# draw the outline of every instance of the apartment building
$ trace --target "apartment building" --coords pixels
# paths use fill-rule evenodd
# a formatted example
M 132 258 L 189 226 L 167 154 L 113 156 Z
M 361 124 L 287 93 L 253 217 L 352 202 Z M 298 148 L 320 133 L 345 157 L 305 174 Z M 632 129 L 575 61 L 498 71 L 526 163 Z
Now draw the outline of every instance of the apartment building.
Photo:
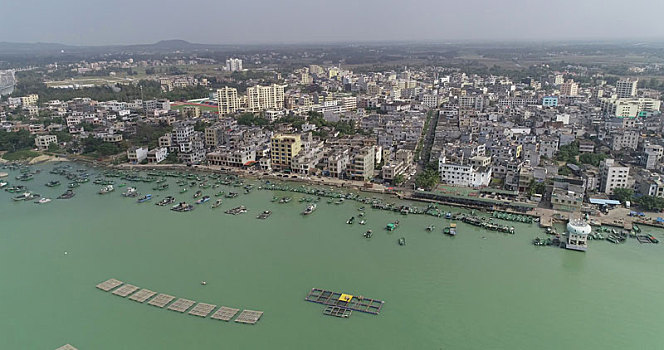
M 600 192 L 608 194 L 611 194 L 615 188 L 624 188 L 629 187 L 628 181 L 629 179 L 629 172 L 630 168 L 620 164 L 613 159 L 605 159 L 600 165 Z
M 275 134 L 271 139 L 270 155 L 271 161 L 271 166 L 273 169 L 280 170 L 292 169 L 292 158 L 299 154 L 303 147 L 301 137 L 300 135 L 292 134 Z
M 449 162 L 445 156 L 441 156 L 439 159 L 439 170 L 442 182 L 451 185 L 469 187 L 477 187 L 488 186 L 491 180 L 492 170 L 490 157 L 476 156 L 471 158 L 467 163 L 459 162 Z
M 270 109 L 284 109 L 284 86 L 276 84 L 273 84 L 269 86 L 265 86 L 257 85 L 252 87 L 248 87 L 246 95 L 247 103 L 247 110 L 254 112 L 262 111 Z
M 235 113 L 240 107 L 240 101 L 237 93 L 237 89 L 229 87 L 225 87 L 217 90 L 216 96 L 218 103 L 219 116 L 222 116 Z

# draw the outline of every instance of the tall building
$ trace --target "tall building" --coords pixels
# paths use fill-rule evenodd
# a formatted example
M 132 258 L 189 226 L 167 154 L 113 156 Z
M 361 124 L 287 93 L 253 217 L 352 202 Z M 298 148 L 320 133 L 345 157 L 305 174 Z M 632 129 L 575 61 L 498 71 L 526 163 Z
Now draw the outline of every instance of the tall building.
M 269 86 L 264 86 L 258 85 L 247 88 L 247 110 L 255 112 L 271 109 L 283 109 L 284 105 L 284 86 L 276 84 L 273 84 Z
M 613 159 L 605 159 L 600 165 L 600 192 L 608 194 L 611 194 L 615 188 L 624 188 L 629 187 L 628 183 L 629 175 L 629 168 L 618 163 Z
M 225 87 L 217 90 L 217 97 L 219 113 L 219 116 L 235 113 L 239 107 L 239 101 L 236 88 Z
M 637 91 L 638 79 L 627 78 L 622 80 L 617 81 L 616 86 L 616 90 L 617 98 L 624 98 L 635 97 Z
M 226 60 L 226 70 L 232 72 L 238 71 L 242 71 L 242 60 L 240 59 L 234 58 L 230 58 Z
M 661 101 L 657 99 L 647 98 L 622 98 L 618 99 L 614 98 L 602 98 L 599 102 L 602 112 L 619 117 L 636 117 L 643 112 L 658 112 L 661 106 Z
M 574 82 L 573 80 L 569 80 L 561 85 L 560 91 L 562 96 L 577 96 L 578 94 L 578 83 Z
M 292 167 L 292 160 L 302 149 L 302 141 L 300 135 L 278 134 L 271 137 L 271 152 L 270 156 L 271 160 L 271 167 L 278 170 L 291 169 Z

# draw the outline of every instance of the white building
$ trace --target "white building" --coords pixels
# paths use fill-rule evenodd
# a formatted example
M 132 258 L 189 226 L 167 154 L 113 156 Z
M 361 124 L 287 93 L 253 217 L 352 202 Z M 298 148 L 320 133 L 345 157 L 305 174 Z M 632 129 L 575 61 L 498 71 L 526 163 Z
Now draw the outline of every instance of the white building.
M 57 144 L 57 136 L 53 135 L 40 135 L 35 138 L 35 144 L 38 149 L 43 150 L 47 150 L 50 144 Z
M 578 219 L 573 219 L 568 222 L 567 227 L 567 241 L 564 248 L 568 249 L 582 251 L 586 251 L 588 247 L 587 244 L 587 236 L 592 230 L 589 224 L 582 220 Z
M 161 147 L 150 150 L 147 154 L 147 157 L 148 163 L 153 164 L 159 163 L 166 159 L 168 155 L 168 149 L 165 147 Z
M 624 188 L 629 187 L 628 183 L 629 177 L 629 167 L 620 164 L 614 161 L 614 159 L 605 159 L 600 165 L 600 192 L 608 194 L 611 194 L 615 188 Z
M 226 70 L 232 72 L 238 71 L 242 71 L 243 69 L 242 64 L 242 60 L 240 59 L 234 58 L 230 58 L 226 60 Z
M 479 187 L 488 186 L 491 180 L 492 170 L 490 157 L 476 156 L 471 158 L 467 164 L 453 163 L 448 163 L 446 157 L 442 156 L 439 160 L 439 170 L 441 177 L 441 181 L 447 184 L 458 186 L 471 187 Z
M 139 163 L 147 159 L 148 152 L 148 148 L 146 147 L 134 147 L 127 150 L 127 154 L 128 160 L 131 163 Z

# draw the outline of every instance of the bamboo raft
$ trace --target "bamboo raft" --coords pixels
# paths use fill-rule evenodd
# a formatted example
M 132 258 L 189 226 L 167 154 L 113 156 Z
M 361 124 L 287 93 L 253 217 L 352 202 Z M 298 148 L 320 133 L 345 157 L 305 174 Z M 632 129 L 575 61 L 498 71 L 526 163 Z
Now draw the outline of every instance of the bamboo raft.
M 216 320 L 229 321 L 238 314 L 239 309 L 222 306 L 213 313 L 217 305 L 205 303 L 196 303 L 196 301 L 177 297 L 163 293 L 158 293 L 148 289 L 142 289 L 134 285 L 125 283 L 116 279 L 112 278 L 96 285 L 97 289 L 125 298 L 141 303 L 147 302 L 150 305 L 182 313 L 188 312 L 191 315 L 197 316 L 205 318 L 212 313 L 211 318 Z M 244 309 L 235 320 L 236 323 L 255 324 L 262 316 L 264 311 L 257 311 Z M 55 350 L 70 350 L 75 348 L 62 347 Z
M 315 288 L 312 288 L 305 298 L 306 302 L 307 301 L 329 306 L 334 306 L 350 310 L 378 315 L 384 304 L 384 301 L 376 299 L 359 296 L 355 296 L 343 293 L 327 290 Z

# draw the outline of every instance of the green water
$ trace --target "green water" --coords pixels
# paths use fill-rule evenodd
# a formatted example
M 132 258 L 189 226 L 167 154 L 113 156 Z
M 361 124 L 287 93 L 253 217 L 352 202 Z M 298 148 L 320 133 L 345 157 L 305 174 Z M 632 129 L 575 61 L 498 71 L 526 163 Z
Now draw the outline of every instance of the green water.
M 460 222 L 457 237 L 445 237 L 439 232 L 448 220 L 414 215 L 405 216 L 367 209 L 367 226 L 345 224 L 349 216 L 357 215 L 360 204 L 348 201 L 342 205 L 319 204 L 319 209 L 307 218 L 299 214 L 306 205 L 298 202 L 298 193 L 289 204 L 270 203 L 274 192 L 257 190 L 225 201 L 219 209 L 209 209 L 214 199 L 190 213 L 174 213 L 151 202 L 141 204 L 120 195 L 124 188 L 103 196 L 95 194 L 101 186 L 88 183 L 75 190 L 76 198 L 40 205 L 10 200 L 12 194 L 0 191 L 0 349 L 54 349 L 68 342 L 80 349 L 389 349 L 652 349 L 661 347 L 664 304 L 660 294 L 664 283 L 663 245 L 640 244 L 631 239 L 621 246 L 592 240 L 587 254 L 531 244 L 532 237 L 544 235 L 534 225 L 516 224 L 516 236 L 482 231 Z M 207 303 L 264 311 L 261 321 L 252 326 L 201 318 L 141 304 L 95 289 L 96 284 L 112 277 L 152 290 Z M 321 315 L 323 306 L 303 301 L 307 292 L 314 287 L 354 293 L 387 301 L 379 316 L 354 312 L 348 320 Z M 27 183 L 30 189 L 53 198 L 66 190 L 64 178 L 43 172 Z M 192 203 L 192 191 L 182 196 L 171 179 L 171 190 L 164 192 L 149 191 L 156 183 L 138 185 L 140 191 L 164 196 L 170 194 Z M 240 205 L 248 206 L 249 213 L 234 217 L 222 211 Z M 382 227 L 397 219 L 402 223 L 396 231 L 388 234 Z M 64 184 L 56 189 L 42 186 L 50 179 L 60 179 Z M 274 212 L 268 220 L 256 220 L 257 213 L 268 209 Z M 368 240 L 360 236 L 366 229 L 374 230 L 374 237 Z M 401 235 L 407 238 L 407 246 L 396 244 Z M 429 224 L 437 225 L 435 233 L 424 231 Z M 663 232 L 648 230 L 661 238 Z M 205 191 L 210 196 L 218 190 L 210 189 Z M 15 183 L 13 171 L 8 180 Z

